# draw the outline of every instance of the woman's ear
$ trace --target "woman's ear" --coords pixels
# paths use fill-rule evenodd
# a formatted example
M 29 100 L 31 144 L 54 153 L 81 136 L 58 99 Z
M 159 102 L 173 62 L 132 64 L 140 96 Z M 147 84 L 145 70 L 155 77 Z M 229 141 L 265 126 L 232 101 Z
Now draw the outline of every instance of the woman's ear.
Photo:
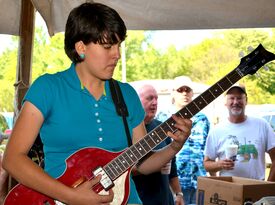
M 79 41 L 75 43 L 75 49 L 79 56 L 80 55 L 85 53 L 85 47 L 86 47 L 84 43 L 82 42 L 84 41 Z

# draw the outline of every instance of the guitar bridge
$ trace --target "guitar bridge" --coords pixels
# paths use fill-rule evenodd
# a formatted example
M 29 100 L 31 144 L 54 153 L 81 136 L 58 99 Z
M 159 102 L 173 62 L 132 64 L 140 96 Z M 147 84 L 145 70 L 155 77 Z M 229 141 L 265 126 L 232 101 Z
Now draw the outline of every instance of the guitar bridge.
M 102 176 L 100 182 L 100 183 L 103 187 L 105 191 L 107 191 L 113 187 L 114 185 L 113 181 L 110 178 L 105 171 L 105 170 L 102 169 L 102 167 L 97 167 L 93 172 L 94 176 L 102 175 L 100 176 Z

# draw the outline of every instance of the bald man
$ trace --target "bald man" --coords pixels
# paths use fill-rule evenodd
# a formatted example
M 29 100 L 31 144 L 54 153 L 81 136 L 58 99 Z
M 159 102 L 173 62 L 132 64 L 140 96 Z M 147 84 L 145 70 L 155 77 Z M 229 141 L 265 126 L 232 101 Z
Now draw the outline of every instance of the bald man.
M 133 177 L 137 189 L 140 197 L 144 205 L 184 205 L 183 195 L 181 189 L 178 179 L 175 158 L 158 172 L 153 173 L 148 175 L 137 175 Z M 162 123 L 155 119 L 154 120 L 157 111 L 158 101 L 158 95 L 156 90 L 153 86 L 149 85 L 144 85 L 137 89 L 137 91 L 144 109 L 146 113 L 144 120 L 147 132 L 149 132 L 159 125 Z M 160 149 L 164 147 L 172 141 L 168 138 L 154 149 Z M 171 190 L 171 188 L 174 193 L 174 198 Z

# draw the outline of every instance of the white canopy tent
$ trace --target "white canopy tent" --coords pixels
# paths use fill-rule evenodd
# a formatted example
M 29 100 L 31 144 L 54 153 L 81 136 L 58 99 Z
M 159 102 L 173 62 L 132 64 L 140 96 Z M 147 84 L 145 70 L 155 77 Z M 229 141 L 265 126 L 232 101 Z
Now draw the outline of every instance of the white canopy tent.
M 275 27 L 275 0 L 170 0 L 168 1 L 162 0 L 96 0 L 94 1 L 106 4 L 117 10 L 125 21 L 128 29 L 133 30 L 172 30 L 207 29 L 236 28 L 252 28 Z M 48 29 L 50 35 L 64 30 L 64 27 L 69 11 L 76 6 L 90 0 L 31 0 L 35 9 L 39 12 L 46 22 Z M 0 33 L 5 34 L 19 35 L 21 7 L 25 0 L 0 0 Z

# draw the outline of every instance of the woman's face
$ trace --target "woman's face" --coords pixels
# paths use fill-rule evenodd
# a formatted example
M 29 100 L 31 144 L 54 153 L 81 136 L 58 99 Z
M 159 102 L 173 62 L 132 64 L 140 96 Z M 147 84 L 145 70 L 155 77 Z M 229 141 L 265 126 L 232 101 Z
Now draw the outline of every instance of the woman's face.
M 120 53 L 120 48 L 121 42 L 120 42 L 116 44 L 100 44 L 92 42 L 86 45 L 85 44 L 85 48 L 84 55 L 85 53 L 85 58 L 83 62 L 86 66 L 85 66 L 88 70 L 89 73 L 100 79 L 105 80 L 110 79 L 113 75 L 113 73 L 117 64 L 117 63 L 121 56 Z

